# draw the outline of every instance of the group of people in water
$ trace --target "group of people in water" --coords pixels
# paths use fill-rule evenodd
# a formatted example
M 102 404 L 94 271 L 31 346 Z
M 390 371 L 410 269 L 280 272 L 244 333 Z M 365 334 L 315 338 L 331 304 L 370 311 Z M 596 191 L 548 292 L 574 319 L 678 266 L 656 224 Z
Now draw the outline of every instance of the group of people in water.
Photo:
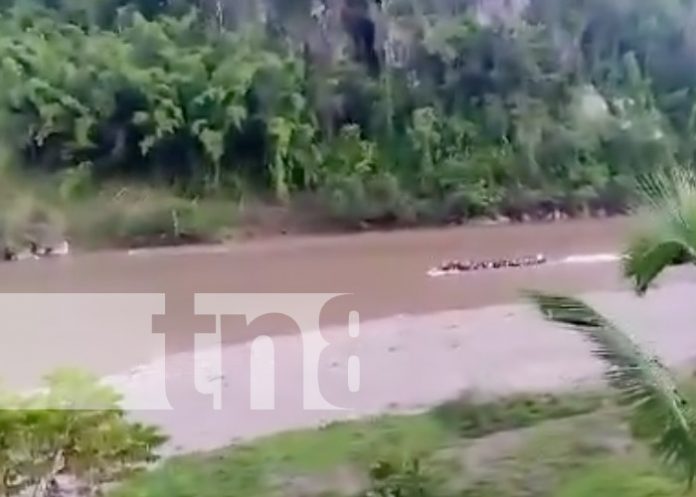
M 16 261 L 30 259 L 36 259 L 44 257 L 67 255 L 69 252 L 69 245 L 67 241 L 64 241 L 57 246 L 41 246 L 34 241 L 30 241 L 26 250 L 16 250 L 6 245 L 3 250 L 3 261 Z
M 496 259 L 475 261 L 465 260 L 453 260 L 447 261 L 440 265 L 438 270 L 444 272 L 465 272 L 486 269 L 514 268 L 540 265 L 547 262 L 546 258 L 542 253 L 537 255 L 511 258 L 502 258 Z

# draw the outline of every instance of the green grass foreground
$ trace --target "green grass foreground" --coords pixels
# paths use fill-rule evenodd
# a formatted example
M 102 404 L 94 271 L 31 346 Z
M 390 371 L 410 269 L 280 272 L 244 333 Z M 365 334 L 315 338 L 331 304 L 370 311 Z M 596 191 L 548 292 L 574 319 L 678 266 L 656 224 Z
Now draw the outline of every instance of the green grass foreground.
M 491 497 L 538 496 L 571 497 L 650 497 L 688 495 L 683 485 L 650 456 L 646 446 L 632 438 L 625 413 L 604 396 L 584 393 L 558 396 L 519 396 L 487 403 L 476 403 L 468 399 L 452 402 L 424 414 L 380 417 L 368 420 L 333 424 L 321 429 L 286 433 L 217 451 L 172 459 L 159 468 L 129 481 L 114 492 L 112 497 L 209 497 L 232 496 L 260 497 L 281 496 L 342 496 L 365 495 L 370 487 L 370 468 L 377 461 L 387 461 L 399 467 L 404 461 L 419 458 L 422 471 L 420 491 L 406 495 Z

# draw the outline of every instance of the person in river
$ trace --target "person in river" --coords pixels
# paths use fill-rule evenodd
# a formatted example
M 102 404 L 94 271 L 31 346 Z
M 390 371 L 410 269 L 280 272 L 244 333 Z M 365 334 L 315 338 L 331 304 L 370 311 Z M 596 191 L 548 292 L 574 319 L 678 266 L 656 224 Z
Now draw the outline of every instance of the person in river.
M 468 271 L 470 270 L 472 265 L 470 261 L 466 260 L 464 261 L 457 261 L 457 270 L 462 271 Z
M 450 260 L 452 261 L 448 261 L 441 265 L 441 270 L 446 271 L 467 271 L 471 269 L 471 263 L 468 261 Z
M 443 271 L 452 271 L 456 269 L 456 261 L 447 261 L 440 265 L 440 269 Z
M 518 268 L 528 266 L 533 266 L 543 264 L 547 262 L 546 256 L 540 253 L 533 256 L 529 256 L 509 258 L 503 258 L 488 260 L 472 261 L 466 260 L 462 261 L 456 260 L 450 260 L 440 265 L 439 270 L 447 272 L 458 272 L 473 271 L 483 269 Z

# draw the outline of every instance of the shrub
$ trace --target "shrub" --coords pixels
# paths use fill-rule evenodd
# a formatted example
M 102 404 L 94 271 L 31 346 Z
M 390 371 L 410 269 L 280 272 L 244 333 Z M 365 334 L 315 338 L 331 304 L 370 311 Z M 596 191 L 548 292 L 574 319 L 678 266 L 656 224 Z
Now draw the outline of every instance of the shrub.
M 96 378 L 78 372 L 63 370 L 46 377 L 46 388 L 38 393 L 22 396 L 5 394 L 2 398 L 0 415 L 0 495 L 11 496 L 33 489 L 33 495 L 47 496 L 56 490 L 57 478 L 71 476 L 78 480 L 89 494 L 93 494 L 105 483 L 115 481 L 143 468 L 157 459 L 155 451 L 166 439 L 157 429 L 128 421 L 118 405 L 120 397 L 108 387 L 101 386 Z

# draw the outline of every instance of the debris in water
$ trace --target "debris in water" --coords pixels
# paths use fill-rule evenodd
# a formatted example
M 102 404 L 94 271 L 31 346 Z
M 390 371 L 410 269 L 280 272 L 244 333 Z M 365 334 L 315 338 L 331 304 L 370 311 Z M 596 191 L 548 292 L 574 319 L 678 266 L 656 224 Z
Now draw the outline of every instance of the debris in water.
M 64 240 L 56 246 L 45 245 L 47 246 L 41 246 L 34 241 L 30 241 L 28 249 L 20 250 L 16 250 L 8 246 L 3 247 L 3 261 L 19 261 L 31 259 L 38 259 L 47 257 L 64 256 L 69 254 L 70 250 L 69 244 L 67 240 Z
M 452 260 L 446 261 L 439 266 L 431 269 L 427 272 L 431 276 L 437 276 L 489 269 L 515 268 L 535 266 L 543 264 L 547 262 L 547 257 L 543 254 L 537 254 L 534 256 L 528 256 L 513 258 L 504 258 L 489 260 L 469 261 L 471 260 Z

